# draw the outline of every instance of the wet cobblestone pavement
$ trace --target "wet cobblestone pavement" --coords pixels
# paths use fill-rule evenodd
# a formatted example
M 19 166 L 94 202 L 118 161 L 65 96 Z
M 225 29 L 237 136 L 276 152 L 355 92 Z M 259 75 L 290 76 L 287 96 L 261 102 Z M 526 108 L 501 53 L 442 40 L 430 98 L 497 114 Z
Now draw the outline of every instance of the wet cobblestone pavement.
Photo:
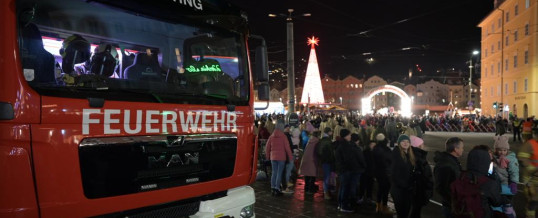
M 256 198 L 255 209 L 256 217 L 263 218 L 272 217 L 270 218 L 285 217 L 293 218 L 296 217 L 379 217 L 392 217 L 375 214 L 375 203 L 368 204 L 356 205 L 354 213 L 345 213 L 337 211 L 337 203 L 335 198 L 325 201 L 322 189 L 313 194 L 305 194 L 304 189 L 304 180 L 300 177 L 295 184 L 295 192 L 291 194 L 285 194 L 282 196 L 275 197 L 271 195 L 270 181 L 268 180 L 258 181 L 251 185 L 255 189 Z M 322 188 L 322 182 L 318 180 L 315 184 Z M 389 201 L 389 207 L 393 208 L 393 205 Z

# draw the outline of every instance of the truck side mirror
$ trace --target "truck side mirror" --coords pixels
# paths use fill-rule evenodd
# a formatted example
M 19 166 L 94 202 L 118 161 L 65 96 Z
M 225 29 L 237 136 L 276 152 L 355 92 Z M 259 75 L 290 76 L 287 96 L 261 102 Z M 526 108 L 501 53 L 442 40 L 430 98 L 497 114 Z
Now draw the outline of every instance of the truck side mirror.
M 261 45 L 256 46 L 255 55 L 254 70 L 255 78 L 255 87 L 258 92 L 258 100 L 267 102 L 266 108 L 254 108 L 257 110 L 262 110 L 266 109 L 269 105 L 270 96 L 269 85 L 268 62 L 267 51 L 267 47 L 264 38 L 260 36 L 251 35 L 250 37 L 257 39 L 261 41 Z

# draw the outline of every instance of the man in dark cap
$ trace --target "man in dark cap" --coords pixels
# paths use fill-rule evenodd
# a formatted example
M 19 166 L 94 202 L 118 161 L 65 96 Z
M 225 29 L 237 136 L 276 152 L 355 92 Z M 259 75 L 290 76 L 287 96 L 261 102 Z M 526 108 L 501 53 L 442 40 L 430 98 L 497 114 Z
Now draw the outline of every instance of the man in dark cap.
M 336 170 L 340 181 L 340 187 L 338 197 L 338 207 L 340 212 L 354 212 L 352 204 L 354 201 L 356 190 L 356 186 L 360 177 L 360 174 L 364 172 L 365 168 L 365 162 L 362 153 L 357 146 L 354 145 L 351 141 L 351 132 L 345 128 L 340 131 L 340 139 L 337 143 L 337 147 L 335 153 Z

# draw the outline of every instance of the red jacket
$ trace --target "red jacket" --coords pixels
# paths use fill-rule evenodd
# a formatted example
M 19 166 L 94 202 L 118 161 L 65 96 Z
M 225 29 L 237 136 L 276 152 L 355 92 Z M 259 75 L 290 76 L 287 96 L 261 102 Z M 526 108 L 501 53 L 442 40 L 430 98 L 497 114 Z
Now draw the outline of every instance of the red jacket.
M 293 160 L 293 158 L 289 143 L 289 142 L 286 135 L 281 131 L 277 129 L 275 129 L 273 133 L 269 138 L 266 144 L 265 153 L 266 151 L 267 159 L 272 160 L 284 161 L 289 160 Z

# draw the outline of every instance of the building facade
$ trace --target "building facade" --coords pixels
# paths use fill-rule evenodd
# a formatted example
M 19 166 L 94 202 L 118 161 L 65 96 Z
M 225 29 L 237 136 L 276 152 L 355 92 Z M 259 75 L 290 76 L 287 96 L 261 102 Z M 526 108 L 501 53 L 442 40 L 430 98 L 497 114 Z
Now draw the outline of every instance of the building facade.
M 327 103 L 333 104 L 340 105 L 345 108 L 353 110 L 359 110 L 361 105 L 361 100 L 363 93 L 363 80 L 357 78 L 353 76 L 348 76 L 343 79 L 339 79 L 335 80 L 326 76 L 321 80 L 325 98 Z
M 535 114 L 538 109 L 538 57 L 536 53 L 538 42 L 537 21 L 538 17 L 537 2 L 528 0 L 507 0 L 505 1 L 496 1 L 495 8 L 479 25 L 481 29 L 481 45 L 482 49 L 481 56 L 481 87 L 482 113 L 486 115 L 502 115 L 507 118 L 511 114 L 521 117 L 527 117 Z M 503 108 L 499 107 L 502 102 Z

